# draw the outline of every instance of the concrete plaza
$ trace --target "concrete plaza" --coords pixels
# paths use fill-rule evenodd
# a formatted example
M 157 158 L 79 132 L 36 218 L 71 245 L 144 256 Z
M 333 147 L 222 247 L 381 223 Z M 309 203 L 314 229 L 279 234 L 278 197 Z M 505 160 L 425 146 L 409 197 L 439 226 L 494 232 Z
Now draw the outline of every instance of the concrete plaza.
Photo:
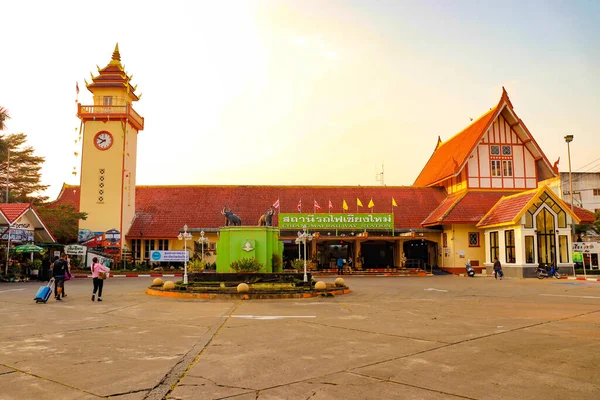
M 90 399 L 105 398 L 125 400 L 150 399 L 453 399 L 598 399 L 600 395 L 600 283 L 550 280 L 522 280 L 445 276 L 410 278 L 347 278 L 352 293 L 339 297 L 290 300 L 211 301 L 167 299 L 144 294 L 152 278 L 115 278 L 107 280 L 102 303 L 90 302 L 92 279 L 78 279 L 66 283 L 67 298 L 61 303 L 35 304 L 32 299 L 39 282 L 0 284 L 0 399 Z

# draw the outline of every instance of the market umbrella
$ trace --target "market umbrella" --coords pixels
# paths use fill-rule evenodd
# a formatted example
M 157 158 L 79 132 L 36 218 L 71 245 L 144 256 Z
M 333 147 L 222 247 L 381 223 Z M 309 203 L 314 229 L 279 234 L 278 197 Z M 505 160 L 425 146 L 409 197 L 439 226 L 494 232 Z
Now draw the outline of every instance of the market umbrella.
M 24 244 L 16 246 L 10 250 L 16 253 L 41 253 L 45 252 L 45 249 L 34 244 L 30 243 L 26 244 Z

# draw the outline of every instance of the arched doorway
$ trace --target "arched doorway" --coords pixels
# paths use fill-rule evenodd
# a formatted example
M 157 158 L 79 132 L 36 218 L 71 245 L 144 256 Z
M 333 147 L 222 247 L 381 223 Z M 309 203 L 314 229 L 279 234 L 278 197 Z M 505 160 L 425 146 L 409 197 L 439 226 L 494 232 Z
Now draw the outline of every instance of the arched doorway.
M 556 260 L 556 255 L 555 216 L 547 208 L 542 208 L 536 216 L 536 226 L 538 250 L 538 264 L 555 264 Z

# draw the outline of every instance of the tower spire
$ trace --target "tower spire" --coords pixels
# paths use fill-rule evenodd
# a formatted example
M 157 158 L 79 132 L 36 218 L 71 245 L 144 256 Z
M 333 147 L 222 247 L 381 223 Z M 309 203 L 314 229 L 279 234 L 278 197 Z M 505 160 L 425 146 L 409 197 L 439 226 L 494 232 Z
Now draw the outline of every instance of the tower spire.
M 118 44 L 118 42 L 117 42 L 114 50 L 112 55 L 112 59 L 110 63 L 111 64 L 115 65 L 116 64 L 120 65 L 120 59 L 121 61 L 120 54 Z

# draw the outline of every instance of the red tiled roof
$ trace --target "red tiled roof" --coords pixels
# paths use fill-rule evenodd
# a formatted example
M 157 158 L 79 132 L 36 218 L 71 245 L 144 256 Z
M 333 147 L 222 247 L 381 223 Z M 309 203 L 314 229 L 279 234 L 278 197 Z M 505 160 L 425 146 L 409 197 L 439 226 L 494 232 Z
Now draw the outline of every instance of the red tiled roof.
M 334 207 L 333 212 L 342 213 L 342 200 L 346 201 L 349 207 L 349 212 L 356 212 L 356 197 L 360 199 L 364 206 L 358 212 L 369 212 L 367 205 L 371 198 L 375 204 L 374 212 L 388 213 L 392 212 L 391 200 L 393 196 L 398 206 L 393 209 L 396 228 L 415 229 L 422 228 L 421 223 L 439 204 L 446 196 L 442 188 L 391 187 L 387 186 L 363 187 L 307 186 L 137 186 L 136 191 L 136 217 L 127 237 L 162 238 L 176 237 L 181 227 L 186 224 L 191 228 L 217 228 L 224 225 L 225 218 L 220 213 L 223 207 L 227 206 L 242 219 L 243 225 L 256 225 L 260 216 L 279 198 L 281 206 L 280 211 L 284 213 L 295 213 L 298 202 L 302 199 L 302 212 L 313 212 L 313 201 L 316 200 L 323 210 L 319 213 L 327 213 L 329 199 Z M 65 185 L 55 203 L 60 204 L 68 203 L 78 206 L 79 187 Z
M 482 136 L 485 132 L 496 115 L 500 104 L 497 105 L 462 131 L 447 141 L 440 144 L 436 149 L 414 183 L 415 186 L 426 186 L 434 184 L 451 176 L 459 172 L 462 165 Z
M 589 210 L 585 209 L 575 206 L 574 208 L 574 212 L 581 221 L 579 222 L 582 224 L 592 224 L 595 220 L 595 214 Z M 570 205 L 569 203 L 569 207 L 570 209 Z
M 71 205 L 79 212 L 80 200 L 80 186 L 64 184 L 56 200 L 45 205 L 49 208 L 63 204 Z
M 508 192 L 467 191 L 468 192 L 447 198 L 423 223 L 423 226 L 430 226 L 456 223 L 454 224 L 469 223 L 476 224 L 496 203 L 503 196 Z
M 28 203 L 0 203 L 0 212 L 5 216 L 9 223 L 11 223 L 18 219 L 18 218 L 32 206 Z
M 443 200 L 441 204 L 434 210 L 422 224 L 425 226 L 439 225 L 456 204 L 463 198 L 466 192 L 460 193 L 462 194 L 450 196 Z
M 501 198 L 485 217 L 481 219 L 477 226 L 480 227 L 489 226 L 512 222 L 518 217 L 531 200 L 539 194 L 539 190 L 537 189 L 510 196 Z

